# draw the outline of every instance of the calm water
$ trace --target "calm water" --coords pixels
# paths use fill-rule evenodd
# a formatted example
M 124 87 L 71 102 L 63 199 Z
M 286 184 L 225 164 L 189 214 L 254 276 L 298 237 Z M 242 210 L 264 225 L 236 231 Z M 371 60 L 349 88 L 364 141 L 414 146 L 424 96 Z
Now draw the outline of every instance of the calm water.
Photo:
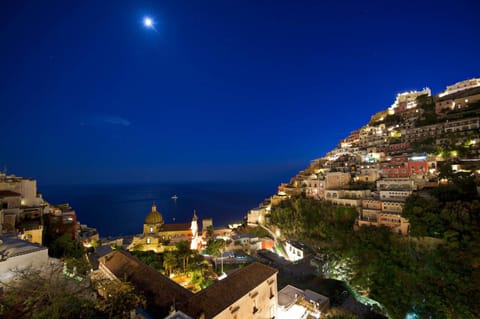
M 233 222 L 241 221 L 248 211 L 256 206 L 275 191 L 275 185 L 211 183 L 209 184 L 132 184 L 98 185 L 39 186 L 39 190 L 43 195 L 44 199 L 52 204 L 69 203 L 77 213 L 78 220 L 82 223 L 97 228 L 101 236 L 129 235 L 142 233 L 144 219 L 151 209 L 151 204 L 155 202 L 166 223 L 176 222 L 181 223 L 190 222 L 195 209 L 200 220 L 207 217 L 213 217 L 214 228 L 221 227 Z M 174 195 L 178 196 L 177 202 L 170 198 Z

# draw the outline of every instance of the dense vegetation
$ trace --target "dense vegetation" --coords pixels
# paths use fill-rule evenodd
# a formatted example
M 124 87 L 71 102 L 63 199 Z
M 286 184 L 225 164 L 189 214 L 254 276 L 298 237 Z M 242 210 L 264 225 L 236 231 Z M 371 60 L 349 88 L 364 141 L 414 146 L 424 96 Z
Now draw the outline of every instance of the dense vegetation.
M 186 241 L 181 241 L 176 244 L 176 250 L 166 252 L 161 254 L 150 251 L 131 251 L 132 254 L 148 265 L 166 275 L 175 274 L 181 276 L 186 276 L 191 279 L 189 283 L 190 284 L 184 287 L 196 292 L 207 287 L 213 283 L 213 277 L 209 266 L 209 262 L 205 260 L 201 255 L 194 251 L 190 250 L 190 244 Z
M 272 223 L 280 226 L 280 227 L 287 237 L 295 238 L 305 240 L 315 240 L 319 241 L 340 238 L 344 235 L 350 233 L 357 214 L 356 209 L 337 206 L 334 206 L 328 202 L 324 202 L 320 203 L 308 198 L 298 197 L 282 201 L 278 206 L 273 207 L 270 218 Z
M 6 292 L 0 299 L 0 318 L 36 318 L 40 319 L 81 318 L 129 318 L 131 309 L 145 306 L 145 297 L 141 294 L 136 292 L 131 284 L 126 282 L 116 282 L 108 280 L 96 283 L 103 288 L 104 298 L 94 298 L 92 288 L 87 280 L 79 282 L 64 275 L 62 271 L 62 266 L 59 262 L 40 272 L 29 269 L 17 270 L 15 280 L 3 285 Z
M 293 198 L 272 209 L 271 220 L 290 236 L 309 242 L 328 257 L 329 273 L 331 277 L 346 280 L 355 290 L 367 295 L 384 305 L 390 317 L 402 319 L 409 313 L 415 313 L 421 318 L 476 318 L 480 310 L 478 303 L 480 299 L 480 231 L 479 219 L 480 205 L 478 201 L 440 202 L 434 197 L 421 198 L 413 196 L 407 201 L 405 212 L 411 219 L 413 234 L 420 236 L 431 236 L 439 238 L 402 237 L 393 233 L 388 228 L 362 227 L 353 232 L 354 219 L 356 214 L 354 209 L 333 206 L 326 202 L 319 202 L 305 198 Z

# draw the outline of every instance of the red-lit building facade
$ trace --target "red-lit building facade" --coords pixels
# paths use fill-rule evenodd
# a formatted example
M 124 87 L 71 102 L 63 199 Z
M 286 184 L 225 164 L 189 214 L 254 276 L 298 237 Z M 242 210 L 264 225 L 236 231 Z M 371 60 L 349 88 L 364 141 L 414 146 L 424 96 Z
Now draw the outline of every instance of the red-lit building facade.
M 419 156 L 409 157 L 404 155 L 402 156 L 396 156 L 392 157 L 390 161 L 380 163 L 380 176 L 386 178 L 400 178 L 409 177 L 413 175 L 422 175 L 428 173 L 428 164 L 427 160 L 425 156 Z
M 51 212 L 48 216 L 48 229 L 50 234 L 54 237 L 60 236 L 66 233 L 71 234 L 72 238 L 76 240 L 78 235 L 78 226 L 76 214 L 74 210 L 67 204 L 63 204 L 51 207 Z

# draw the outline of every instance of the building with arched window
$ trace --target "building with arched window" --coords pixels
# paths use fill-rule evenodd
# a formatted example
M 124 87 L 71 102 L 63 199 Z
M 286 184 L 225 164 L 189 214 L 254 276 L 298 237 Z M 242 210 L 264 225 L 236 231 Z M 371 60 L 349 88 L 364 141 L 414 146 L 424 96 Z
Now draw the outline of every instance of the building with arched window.
M 198 232 L 197 217 L 195 211 L 191 223 L 183 223 L 165 224 L 162 214 L 157 209 L 156 205 L 154 203 L 151 210 L 147 215 L 143 227 L 143 234 L 134 237 L 132 243 L 128 248 L 131 249 L 146 251 L 152 250 L 156 252 L 162 252 L 166 250 L 171 250 L 175 249 L 175 244 L 181 241 L 187 241 L 191 242 L 194 236 L 196 236 Z

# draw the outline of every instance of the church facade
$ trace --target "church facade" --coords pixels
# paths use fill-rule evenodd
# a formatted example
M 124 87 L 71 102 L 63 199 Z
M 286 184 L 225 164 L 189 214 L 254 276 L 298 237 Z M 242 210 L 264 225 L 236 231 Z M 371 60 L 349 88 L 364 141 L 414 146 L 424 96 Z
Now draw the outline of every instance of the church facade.
M 162 252 L 176 249 L 175 244 L 181 241 L 187 241 L 191 243 L 191 249 L 197 249 L 199 240 L 198 237 L 198 225 L 195 211 L 191 223 L 183 223 L 165 224 L 161 213 L 157 209 L 156 205 L 154 203 L 151 210 L 147 215 L 143 227 L 143 234 L 134 237 L 132 242 L 128 249 L 133 250 L 149 251 Z

